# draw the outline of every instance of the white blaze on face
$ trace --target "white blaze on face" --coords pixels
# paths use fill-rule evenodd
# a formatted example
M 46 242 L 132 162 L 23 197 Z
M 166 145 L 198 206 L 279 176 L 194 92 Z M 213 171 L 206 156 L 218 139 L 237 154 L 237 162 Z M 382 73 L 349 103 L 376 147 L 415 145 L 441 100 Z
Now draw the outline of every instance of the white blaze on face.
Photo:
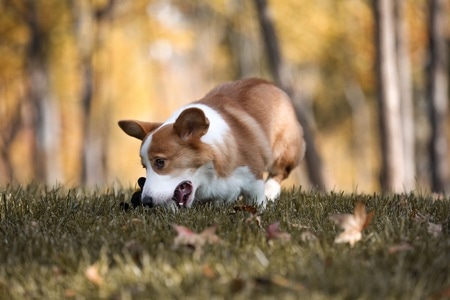
M 150 135 L 145 140 L 141 147 L 140 153 L 142 161 L 146 169 L 146 180 L 144 186 L 142 190 L 142 199 L 147 198 L 151 198 L 153 205 L 159 205 L 170 204 L 172 200 L 175 190 L 180 183 L 193 176 L 187 170 L 176 176 L 170 174 L 166 175 L 161 175 L 155 172 L 153 169 L 150 161 L 148 155 L 149 148 L 152 141 L 152 136 Z
M 201 104 L 191 104 L 175 112 L 170 118 L 143 141 L 140 151 L 142 162 L 146 169 L 146 181 L 142 191 L 142 199 L 151 197 L 153 205 L 158 205 L 171 204 L 174 193 L 177 188 L 182 182 L 189 181 L 193 184 L 191 197 L 188 204 L 190 207 L 196 190 L 202 183 L 196 178 L 196 170 L 177 170 L 176 174 L 171 174 L 161 175 L 154 171 L 148 156 L 153 135 L 166 125 L 174 123 L 183 111 L 183 110 L 194 107 L 200 109 L 204 112 L 210 123 L 209 128 L 205 135 L 200 138 L 202 142 L 216 148 L 222 147 L 224 136 L 227 136 L 230 130 L 229 126 L 218 112 L 208 106 Z M 181 157 L 177 159 L 185 159 L 187 158 Z

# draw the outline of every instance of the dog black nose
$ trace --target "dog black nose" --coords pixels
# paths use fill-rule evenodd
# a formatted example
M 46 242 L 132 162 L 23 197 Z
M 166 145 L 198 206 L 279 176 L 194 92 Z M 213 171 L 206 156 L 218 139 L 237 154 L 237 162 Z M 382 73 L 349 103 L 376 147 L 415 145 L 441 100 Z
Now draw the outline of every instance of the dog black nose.
M 153 207 L 153 201 L 152 197 L 147 196 L 143 196 L 141 199 L 142 205 L 148 207 Z

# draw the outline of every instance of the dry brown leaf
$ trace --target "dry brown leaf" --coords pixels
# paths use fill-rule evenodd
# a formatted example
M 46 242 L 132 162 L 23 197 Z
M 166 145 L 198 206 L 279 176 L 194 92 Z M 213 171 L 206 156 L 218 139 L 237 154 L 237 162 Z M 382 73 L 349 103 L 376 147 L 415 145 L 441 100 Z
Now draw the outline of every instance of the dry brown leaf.
M 266 228 L 266 235 L 267 241 L 273 240 L 277 240 L 286 241 L 290 240 L 291 236 L 290 234 L 282 231 L 279 228 L 280 223 L 278 222 L 271 224 Z
M 123 250 L 127 252 L 136 264 L 137 265 L 141 267 L 142 265 L 142 257 L 144 252 L 144 248 L 143 247 L 138 241 L 134 240 L 129 240 L 131 241 L 127 241 L 124 245 Z
M 432 193 L 431 198 L 433 203 L 441 201 L 445 201 L 446 200 L 446 196 L 442 193 Z
M 66 289 L 65 291 L 64 289 L 64 297 L 67 298 L 74 298 L 76 296 L 76 292 L 74 290 L 70 289 Z
M 173 244 L 175 248 L 181 246 L 187 246 L 192 248 L 196 251 L 194 252 L 198 257 L 202 253 L 202 249 L 203 245 L 208 244 L 213 244 L 221 242 L 220 238 L 216 235 L 217 225 L 214 225 L 205 229 L 204 231 L 198 234 L 194 232 L 188 228 L 180 225 L 173 224 L 174 229 L 177 231 L 177 235 L 174 240 L 174 244 Z
M 218 243 L 221 241 L 219 237 L 216 235 L 217 225 L 213 225 L 213 226 L 207 228 L 202 232 L 198 235 L 204 240 L 205 243 L 209 244 L 213 244 Z
M 429 222 L 428 221 L 427 229 L 428 233 L 433 236 L 436 237 L 438 237 L 442 232 L 442 226 L 441 224 L 437 224 Z
M 407 208 L 408 206 L 408 199 L 405 195 L 401 195 L 399 201 L 399 206 L 402 208 Z
M 421 212 L 414 211 L 412 216 L 412 220 L 417 223 L 422 224 L 426 224 L 427 226 L 427 230 L 429 234 L 435 237 L 437 237 L 442 234 L 442 225 L 440 224 L 436 224 L 429 221 L 427 221 L 431 218 L 429 215 L 420 213 Z
M 443 289 L 442 290 L 435 293 L 430 296 L 429 299 L 433 300 L 444 299 L 450 299 L 450 286 Z
M 231 214 L 235 214 L 240 211 L 250 213 L 250 217 L 249 215 L 245 220 L 245 223 L 250 224 L 254 222 L 256 223 L 259 228 L 262 228 L 261 223 L 261 218 L 259 214 L 258 216 L 258 212 L 257 207 L 249 205 L 242 204 L 240 205 L 235 205 L 233 208 L 233 212 L 229 213 Z
M 261 217 L 259 215 L 255 214 L 251 214 L 248 218 L 245 219 L 245 221 L 247 224 L 251 224 L 251 223 L 255 222 L 259 228 L 262 228 L 261 221 Z
M 294 222 L 290 222 L 288 221 L 289 226 L 293 228 L 304 229 L 310 229 L 310 226 L 303 225 L 300 223 Z
M 290 280 L 284 277 L 278 275 L 274 275 L 271 279 L 272 283 L 279 286 L 284 288 L 288 288 L 298 292 L 300 292 L 304 290 L 304 286 L 301 284 Z
M 303 231 L 300 235 L 300 240 L 304 242 L 313 242 L 317 240 L 317 236 L 311 231 L 309 230 L 305 230 L 307 231 Z
M 426 223 L 429 218 L 429 216 L 416 211 L 413 211 L 413 216 L 412 214 L 413 221 L 415 221 L 417 223 Z
M 213 279 L 217 277 L 217 273 L 212 269 L 210 265 L 206 264 L 202 267 L 202 272 L 204 276 L 210 279 Z
M 255 206 L 247 205 L 235 205 L 233 208 L 233 212 L 231 212 L 231 214 L 235 214 L 239 211 L 249 212 L 253 214 L 256 214 L 257 212 L 257 208 Z
M 362 231 L 368 226 L 374 215 L 374 210 L 368 214 L 366 213 L 365 204 L 359 200 L 356 204 L 353 214 L 337 214 L 330 216 L 330 220 L 334 221 L 338 225 L 344 230 L 340 235 L 335 238 L 335 243 L 349 243 L 351 247 L 362 238 Z
M 389 247 L 388 248 L 388 253 L 391 254 L 395 254 L 399 252 L 402 252 L 409 251 L 413 250 L 413 246 L 411 244 L 404 242 L 402 243 L 396 244 Z
M 178 235 L 175 237 L 174 242 L 174 246 L 190 246 L 195 248 L 201 241 L 198 234 L 194 233 L 193 231 L 186 227 L 179 225 L 177 225 L 173 224 L 173 226 L 176 231 Z
M 87 279 L 96 285 L 99 286 L 103 283 L 103 279 L 100 274 L 99 271 L 98 266 L 94 264 L 94 265 L 89 266 L 85 271 L 85 275 Z

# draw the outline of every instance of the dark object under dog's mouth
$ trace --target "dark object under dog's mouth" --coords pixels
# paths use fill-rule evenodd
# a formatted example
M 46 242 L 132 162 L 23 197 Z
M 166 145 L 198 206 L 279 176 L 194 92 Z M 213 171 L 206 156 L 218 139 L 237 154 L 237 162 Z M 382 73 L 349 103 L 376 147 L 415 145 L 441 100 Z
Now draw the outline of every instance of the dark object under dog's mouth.
M 193 186 L 191 182 L 189 181 L 184 181 L 177 186 L 174 192 L 172 199 L 176 203 L 178 207 L 186 207 L 190 196 L 191 195 L 193 190 Z

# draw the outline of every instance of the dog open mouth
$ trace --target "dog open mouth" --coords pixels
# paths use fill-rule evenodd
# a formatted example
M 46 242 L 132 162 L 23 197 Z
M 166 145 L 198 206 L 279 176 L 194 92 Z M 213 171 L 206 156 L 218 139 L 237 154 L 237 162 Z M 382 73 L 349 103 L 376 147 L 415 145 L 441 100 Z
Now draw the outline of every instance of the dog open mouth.
M 175 190 L 172 200 L 176 203 L 178 207 L 186 207 L 193 190 L 192 182 L 188 181 L 183 181 L 185 182 L 180 183 Z

